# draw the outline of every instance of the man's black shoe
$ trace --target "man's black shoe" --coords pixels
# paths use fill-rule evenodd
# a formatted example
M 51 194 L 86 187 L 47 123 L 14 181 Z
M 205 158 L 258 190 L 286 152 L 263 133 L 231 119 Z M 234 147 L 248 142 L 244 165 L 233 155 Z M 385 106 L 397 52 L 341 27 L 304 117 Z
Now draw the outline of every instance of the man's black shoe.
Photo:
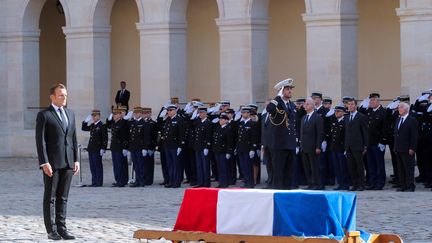
M 355 186 L 351 186 L 350 188 L 349 186 L 349 191 L 356 191 L 357 189 L 357 187 Z
M 357 189 L 357 191 L 364 191 L 364 186 L 359 186 Z
M 68 231 L 64 231 L 62 232 L 58 232 L 58 233 L 61 237 L 62 238 L 65 240 L 74 240 L 75 238 L 75 236 L 71 235 Z
M 164 187 L 167 188 L 171 188 L 174 187 L 170 184 L 165 184 Z
M 368 185 L 370 186 L 366 186 L 365 189 L 368 190 L 376 190 L 376 187 L 372 185 Z
M 48 239 L 53 240 L 60 240 L 62 239 L 62 235 L 61 237 L 57 232 L 52 232 L 48 234 Z
M 404 192 L 405 190 L 405 188 L 401 187 L 396 190 L 396 191 L 400 192 Z

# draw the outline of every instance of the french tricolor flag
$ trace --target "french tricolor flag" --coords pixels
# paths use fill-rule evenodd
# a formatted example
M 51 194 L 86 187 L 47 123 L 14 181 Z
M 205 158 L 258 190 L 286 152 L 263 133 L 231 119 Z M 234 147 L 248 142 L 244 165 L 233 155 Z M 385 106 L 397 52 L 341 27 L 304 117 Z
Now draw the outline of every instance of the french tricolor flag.
M 221 189 L 203 188 L 201 189 L 187 189 L 173 230 L 208 232 L 223 234 L 256 235 L 263 236 L 296 236 L 311 237 L 324 236 L 332 238 L 342 239 L 346 231 L 355 231 L 356 205 L 356 194 L 350 193 L 295 190 L 291 191 L 248 189 Z

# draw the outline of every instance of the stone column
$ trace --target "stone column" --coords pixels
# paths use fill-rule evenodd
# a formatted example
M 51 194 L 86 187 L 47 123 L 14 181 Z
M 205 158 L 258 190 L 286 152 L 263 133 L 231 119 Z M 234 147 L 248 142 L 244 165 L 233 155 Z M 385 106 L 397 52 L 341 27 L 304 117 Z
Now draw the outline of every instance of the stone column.
M 410 95 L 412 101 L 414 99 L 424 90 L 432 88 L 432 83 L 431 79 L 432 75 L 432 2 L 428 1 L 407 0 L 405 1 L 401 1 L 401 5 L 399 9 L 397 9 L 397 14 L 400 18 L 401 50 L 401 93 Z
M 302 15 L 306 26 L 307 52 L 307 92 L 309 96 L 312 91 L 322 91 L 324 95 L 329 96 L 337 100 L 345 95 L 358 96 L 358 75 L 357 70 L 358 66 L 357 43 L 357 27 L 358 23 L 357 4 L 357 0 L 333 0 L 329 1 L 315 0 L 306 0 L 306 13 Z
M 268 63 L 268 20 L 265 18 L 250 18 L 252 17 L 238 19 L 234 17 L 230 18 L 223 17 L 216 20 L 217 25 L 219 26 L 220 42 L 220 89 L 221 99 L 226 99 L 230 100 L 233 107 L 238 107 L 238 105 L 247 104 L 251 102 L 263 102 L 267 97 L 267 93 L 268 73 L 267 69 Z
M 21 32 L 7 32 L 0 40 L 0 48 L 4 54 L 0 61 L 6 75 L 3 75 L 0 90 L 0 100 L 5 108 L 5 113 L 0 120 L 1 127 L 0 134 L 2 138 L 0 141 L 0 154 L 7 156 L 15 155 L 17 154 L 27 156 L 32 155 L 32 151 L 27 148 L 34 146 L 34 126 L 39 102 L 39 31 L 23 31 Z
M 63 30 L 66 35 L 67 69 L 68 95 L 68 106 L 75 111 L 77 122 L 79 122 L 87 116 L 93 108 L 101 108 L 104 117 L 108 115 L 110 111 L 110 78 L 110 44 L 109 35 L 111 30 L 110 27 L 64 27 Z
M 153 108 L 154 112 L 158 112 L 160 107 L 168 101 L 170 97 L 175 96 L 179 97 L 181 103 L 186 101 L 186 23 L 140 23 L 136 25 L 140 35 L 141 77 L 141 104 Z

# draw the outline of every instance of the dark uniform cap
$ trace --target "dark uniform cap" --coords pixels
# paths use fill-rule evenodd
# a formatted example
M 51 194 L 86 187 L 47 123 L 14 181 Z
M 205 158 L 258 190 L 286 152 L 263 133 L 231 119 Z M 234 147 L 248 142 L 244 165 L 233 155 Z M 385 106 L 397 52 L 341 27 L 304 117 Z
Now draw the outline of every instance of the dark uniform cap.
M 152 108 L 147 107 L 143 107 L 142 109 L 144 113 L 151 113 L 152 112 Z
M 93 115 L 100 115 L 101 113 L 99 109 L 93 109 L 91 113 Z
M 317 92 L 313 92 L 311 95 L 311 97 L 317 97 L 322 98 L 322 93 Z
M 114 108 L 112 111 L 113 114 L 119 114 L 124 110 L 119 108 L 118 108 Z
M 230 105 L 230 101 L 226 100 L 223 100 L 219 102 L 221 103 L 219 104 L 224 105 Z
M 326 97 L 323 99 L 323 103 L 327 103 L 332 104 L 332 99 L 330 97 Z
M 234 114 L 235 113 L 234 109 L 230 108 L 226 110 L 226 113 Z
M 427 91 L 422 92 L 422 96 L 427 94 L 432 95 L 432 91 L 431 90 L 427 90 Z
M 255 110 L 258 110 L 258 106 L 255 104 L 250 104 L 247 106 Z
M 246 112 L 250 113 L 252 109 L 252 108 L 248 106 L 244 106 L 241 108 L 241 112 Z
M 398 100 L 401 102 L 410 102 L 410 98 L 409 95 L 402 95 L 398 97 Z
M 199 107 L 198 110 L 198 112 L 207 112 L 207 108 L 205 107 Z
M 173 104 L 169 104 L 166 108 L 168 110 L 172 110 L 177 109 L 177 106 Z
M 345 112 L 346 110 L 346 108 L 345 107 L 341 105 L 338 105 L 334 107 L 334 110 L 337 111 L 341 111 Z
M 219 119 L 222 119 L 229 120 L 229 119 L 226 113 L 222 113 L 219 115 Z
M 347 101 L 353 98 L 350 96 L 343 96 L 342 99 L 342 101 Z
M 296 98 L 296 103 L 303 103 L 307 100 L 304 98 L 298 98 L 297 100 Z
M 369 96 L 369 98 L 380 98 L 380 94 L 378 93 L 370 93 Z
M 135 107 L 134 106 L 133 112 L 136 113 L 142 113 L 143 112 L 143 108 L 139 106 Z
M 210 107 L 216 106 L 214 105 L 217 103 L 214 102 L 210 102 L 208 103 Z

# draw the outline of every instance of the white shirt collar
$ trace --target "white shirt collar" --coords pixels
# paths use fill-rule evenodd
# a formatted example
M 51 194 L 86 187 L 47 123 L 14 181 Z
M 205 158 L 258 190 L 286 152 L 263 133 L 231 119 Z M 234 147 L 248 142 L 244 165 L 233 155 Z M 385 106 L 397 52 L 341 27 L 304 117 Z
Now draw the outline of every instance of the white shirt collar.
M 94 125 L 97 125 L 100 121 L 101 123 L 101 120 L 97 120 L 99 121 L 94 122 Z
M 246 123 L 251 119 L 249 118 L 247 119 L 241 118 L 240 122 L 241 121 L 244 121 L 242 122 Z
M 310 117 L 308 118 L 310 118 L 314 112 L 314 110 L 313 110 L 309 113 L 306 114 Z
M 139 121 L 143 118 L 141 117 L 137 118 L 139 119 L 134 118 L 134 120 Z
M 404 120 L 405 121 L 409 114 L 409 112 L 405 115 L 400 117 Z
M 318 110 L 324 105 L 321 104 L 314 109 Z
M 201 122 L 204 122 L 208 119 L 206 118 L 202 119 L 201 118 Z
M 373 109 L 374 112 L 378 110 L 381 106 L 380 104 L 378 107 Z
M 353 118 L 353 120 L 357 113 L 357 110 L 355 111 L 352 113 L 350 111 L 350 117 L 352 114 Z
M 220 127 L 223 128 L 227 126 L 227 124 L 225 124 Z
M 52 105 L 57 113 L 58 109 L 64 110 L 63 107 L 59 107 L 55 105 L 53 103 L 50 105 Z
M 338 119 L 338 122 L 340 122 L 344 119 L 343 115 L 342 117 Z

